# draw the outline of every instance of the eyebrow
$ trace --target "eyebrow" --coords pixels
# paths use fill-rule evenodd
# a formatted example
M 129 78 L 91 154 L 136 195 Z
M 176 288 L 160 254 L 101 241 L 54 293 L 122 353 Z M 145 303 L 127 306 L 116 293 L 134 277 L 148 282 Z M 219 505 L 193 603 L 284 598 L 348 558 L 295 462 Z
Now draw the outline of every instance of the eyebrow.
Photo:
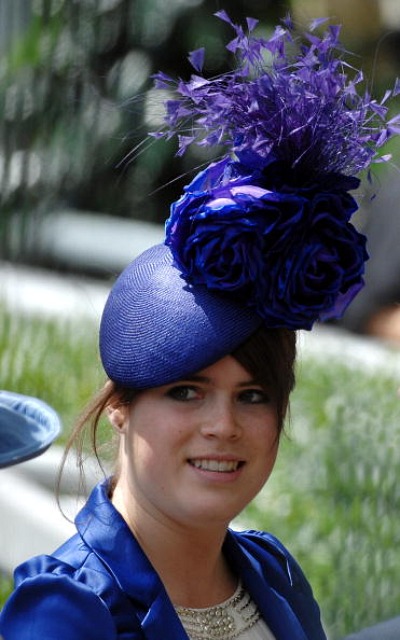
M 197 375 L 193 375 L 180 381 L 182 383 L 189 383 L 196 382 L 206 384 L 210 384 L 213 382 L 212 379 L 206 376 Z M 255 379 L 249 379 L 251 380 L 241 382 L 236 385 L 238 388 L 242 388 L 251 386 L 255 385 L 256 386 L 264 386 L 259 380 Z

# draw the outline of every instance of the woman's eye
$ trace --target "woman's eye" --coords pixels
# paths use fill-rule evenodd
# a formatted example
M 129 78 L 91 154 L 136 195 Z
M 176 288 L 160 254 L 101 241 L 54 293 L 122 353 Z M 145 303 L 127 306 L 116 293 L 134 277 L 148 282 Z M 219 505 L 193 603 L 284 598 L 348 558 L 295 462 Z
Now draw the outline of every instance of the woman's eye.
M 260 389 L 250 389 L 243 391 L 240 395 L 240 402 L 248 404 L 263 404 L 271 402 L 271 398 L 269 394 L 264 391 Z
M 196 399 L 198 397 L 198 393 L 194 387 L 182 385 L 180 386 L 175 386 L 168 390 L 167 395 L 171 398 L 178 401 L 188 401 Z

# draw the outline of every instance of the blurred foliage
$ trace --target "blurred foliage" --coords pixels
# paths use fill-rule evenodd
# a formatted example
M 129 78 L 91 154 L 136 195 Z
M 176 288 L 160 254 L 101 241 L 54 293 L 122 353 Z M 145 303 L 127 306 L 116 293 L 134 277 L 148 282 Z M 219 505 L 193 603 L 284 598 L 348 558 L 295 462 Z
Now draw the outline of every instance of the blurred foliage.
M 35 217 L 66 207 L 162 222 L 167 218 L 170 203 L 180 195 L 193 170 L 211 158 L 203 149 L 192 150 L 183 158 L 174 157 L 175 143 L 155 142 L 147 138 L 147 132 L 160 124 L 162 94 L 152 92 L 151 75 L 160 69 L 175 76 L 188 76 L 190 69 L 187 59 L 187 52 L 205 44 L 207 51 L 207 69 L 211 76 L 227 69 L 228 61 L 225 45 L 232 36 L 229 26 L 212 15 L 217 10 L 225 7 L 236 21 L 243 21 L 247 15 L 258 17 L 266 34 L 292 8 L 297 18 L 307 17 L 320 3 L 303 0 L 235 0 L 234 4 L 215 0 L 65 0 L 19 0 L 5 5 L 11 19 L 14 10 L 25 11 L 24 27 L 11 38 L 0 59 L 0 256 L 33 262 L 36 256 L 30 250 L 32 227 L 19 212 Z M 395 32 L 379 46 L 379 69 L 373 70 L 374 84 L 388 83 L 399 64 Z M 363 59 L 356 57 L 354 63 L 372 68 L 377 41 L 352 42 L 353 27 L 344 25 L 343 42 L 356 45 Z
M 277 466 L 265 489 L 239 519 L 245 526 L 268 530 L 279 537 L 299 561 L 313 587 L 330 640 L 337 640 L 346 634 L 398 614 L 399 604 L 398 578 L 400 569 L 398 513 L 400 509 L 400 437 L 398 377 L 390 372 L 365 370 L 351 363 L 343 364 L 340 354 L 326 365 L 326 358 L 306 355 L 299 361 L 297 386 L 291 402 L 291 423 L 282 442 Z M 62 419 L 64 430 L 60 443 L 65 441 L 79 412 L 103 382 L 103 375 L 97 354 L 96 335 L 91 321 L 79 316 L 56 321 L 39 317 L 30 318 L 0 307 L 0 376 L 2 387 L 41 397 L 55 407 Z M 102 432 L 105 440 L 110 440 L 111 428 L 104 421 Z
M 12 578 L 1 573 L 0 574 L 0 607 L 1 609 L 2 605 L 7 599 L 11 593 L 13 588 L 13 583 Z
M 60 414 L 64 427 L 64 433 L 60 440 L 64 442 L 77 416 L 77 412 L 86 405 L 95 390 L 101 386 L 104 381 L 104 374 L 97 353 L 97 333 L 85 318 L 66 319 L 57 319 L 20 315 L 5 308 L 0 308 L 0 372 L 1 388 L 10 389 L 14 391 L 40 397 L 54 407 Z

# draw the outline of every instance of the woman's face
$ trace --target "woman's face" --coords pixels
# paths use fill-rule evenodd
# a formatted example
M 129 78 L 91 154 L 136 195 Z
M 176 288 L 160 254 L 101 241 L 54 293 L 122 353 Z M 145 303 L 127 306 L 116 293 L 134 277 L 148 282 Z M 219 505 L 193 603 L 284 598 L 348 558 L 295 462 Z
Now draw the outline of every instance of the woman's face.
M 212 523 L 228 524 L 262 488 L 274 467 L 278 446 L 278 426 L 275 406 L 268 393 L 234 358 L 227 356 L 194 376 L 175 383 L 141 392 L 126 410 L 122 430 L 120 473 L 117 486 L 124 503 L 122 510 L 132 513 L 145 513 L 156 519 L 192 527 L 208 526 Z M 115 424 L 115 410 L 110 417 Z

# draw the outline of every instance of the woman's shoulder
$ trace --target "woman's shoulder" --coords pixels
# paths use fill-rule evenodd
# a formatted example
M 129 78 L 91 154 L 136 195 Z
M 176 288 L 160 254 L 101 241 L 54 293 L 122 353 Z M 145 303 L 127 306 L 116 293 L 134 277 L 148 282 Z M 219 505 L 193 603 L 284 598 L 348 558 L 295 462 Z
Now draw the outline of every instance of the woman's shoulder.
M 254 530 L 245 530 L 243 531 L 231 531 L 232 536 L 243 552 L 258 560 L 268 573 L 270 580 L 272 576 L 281 583 L 287 582 L 290 587 L 309 592 L 310 588 L 309 584 L 300 566 L 294 557 L 284 544 L 276 537 L 272 534 L 264 531 Z
M 15 589 L 0 615 L 0 633 L 8 640 L 24 638 L 56 638 L 63 640 L 72 637 L 76 640 L 114 640 L 117 636 L 117 629 L 132 613 L 113 575 L 90 548 L 86 546 L 79 535 L 75 535 L 51 555 L 42 555 L 31 558 L 15 569 Z
M 77 640 L 113 640 L 117 637 L 115 624 L 106 601 L 102 596 L 103 588 L 93 589 L 93 584 L 86 584 L 83 575 L 77 580 L 77 569 L 52 556 L 38 556 L 18 567 L 15 573 L 15 581 L 16 587 L 0 615 L 0 633 L 8 640 L 41 638 L 45 640 L 56 637 L 61 640 L 73 637 Z M 100 632 L 93 629 L 93 619 Z
M 248 589 L 252 584 L 254 588 L 254 597 L 264 592 L 264 586 L 268 586 L 291 607 L 307 632 L 307 637 L 324 640 L 326 637 L 322 627 L 319 607 L 315 599 L 310 585 L 301 568 L 293 556 L 282 542 L 273 535 L 262 531 L 247 530 L 245 531 L 230 531 L 231 539 L 229 552 L 231 559 L 243 578 L 247 578 Z
M 95 581 L 97 590 L 102 586 L 102 582 L 108 582 L 113 578 L 97 557 L 93 550 L 86 546 L 81 537 L 77 533 L 50 555 L 40 555 L 29 559 L 16 568 L 14 575 L 16 588 L 27 579 L 34 580 L 48 579 L 51 576 L 69 578 L 78 582 L 82 582 L 91 586 L 91 574 L 95 573 L 96 579 Z M 98 580 L 101 575 L 102 580 Z
M 231 535 L 233 536 L 237 543 L 246 548 L 250 548 L 259 549 L 260 553 L 264 552 L 285 557 L 286 558 L 292 558 L 291 554 L 284 544 L 275 536 L 268 532 L 260 530 L 247 529 L 242 531 L 230 530 Z

